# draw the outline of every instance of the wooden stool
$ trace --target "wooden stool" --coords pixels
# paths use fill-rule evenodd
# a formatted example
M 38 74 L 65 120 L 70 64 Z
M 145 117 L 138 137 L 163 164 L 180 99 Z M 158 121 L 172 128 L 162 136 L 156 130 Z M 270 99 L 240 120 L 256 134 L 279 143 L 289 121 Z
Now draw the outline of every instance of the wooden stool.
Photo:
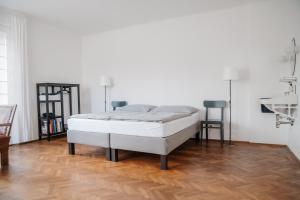
M 8 154 L 10 138 L 10 134 L 17 105 L 1 105 L 0 108 L 0 120 L 1 118 L 0 125 L 0 146 L 1 166 L 5 166 L 9 164 L 9 159 Z
M 8 153 L 9 145 L 10 137 L 5 135 L 0 135 L 0 146 L 1 166 L 5 166 L 9 164 Z

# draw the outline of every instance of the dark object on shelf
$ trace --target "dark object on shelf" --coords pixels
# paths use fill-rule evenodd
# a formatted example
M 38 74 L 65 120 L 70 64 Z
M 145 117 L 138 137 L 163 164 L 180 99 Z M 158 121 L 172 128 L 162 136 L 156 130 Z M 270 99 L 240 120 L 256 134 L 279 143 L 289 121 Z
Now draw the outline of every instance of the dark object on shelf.
M 125 101 L 112 101 L 111 104 L 113 108 L 113 110 L 116 110 L 117 107 L 122 107 L 127 105 L 127 102 Z
M 77 88 L 77 113 L 80 113 L 80 84 L 56 83 L 36 83 L 37 99 L 38 124 L 39 136 L 39 140 L 43 139 L 46 136 L 49 142 L 51 137 L 59 136 L 66 134 L 67 126 L 66 127 L 64 116 L 65 116 L 64 107 L 64 94 L 68 94 L 69 108 L 69 112 L 71 116 L 74 112 L 73 109 L 72 88 Z M 60 109 L 60 114 L 56 116 L 56 103 Z M 45 112 L 42 113 L 41 109 L 41 105 L 45 105 Z
M 43 118 L 47 118 L 48 115 L 50 119 L 54 119 L 55 117 L 54 113 L 50 113 L 46 114 L 48 113 L 44 113 L 42 114 Z
M 264 113 L 274 113 L 274 112 L 267 108 L 265 105 L 261 104 L 261 112 Z
M 224 141 L 224 109 L 226 106 L 226 101 L 204 101 L 203 104 L 206 109 L 205 120 L 201 121 L 200 125 L 200 141 L 202 145 L 203 133 L 203 129 L 206 129 L 206 146 L 208 142 L 208 129 L 211 128 L 215 128 L 220 129 L 220 138 L 221 144 L 223 147 Z M 209 109 L 211 109 L 212 108 L 217 108 L 221 109 L 221 118 L 217 120 L 212 120 L 208 119 L 209 117 L 208 118 Z M 197 140 L 199 137 L 199 136 L 197 136 Z

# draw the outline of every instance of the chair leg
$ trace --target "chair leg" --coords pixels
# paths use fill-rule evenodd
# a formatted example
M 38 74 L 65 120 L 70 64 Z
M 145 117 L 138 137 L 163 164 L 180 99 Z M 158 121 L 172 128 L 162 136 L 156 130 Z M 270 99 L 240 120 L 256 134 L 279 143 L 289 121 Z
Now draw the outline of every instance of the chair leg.
M 224 143 L 224 127 L 225 126 L 221 125 L 221 140 L 222 146 Z
M 206 131 L 206 146 L 208 143 L 208 125 L 206 123 L 206 129 L 205 127 Z
M 1 152 L 1 166 L 7 166 L 9 163 L 8 149 Z
M 203 134 L 203 124 L 201 122 L 200 133 L 200 143 L 202 146 Z

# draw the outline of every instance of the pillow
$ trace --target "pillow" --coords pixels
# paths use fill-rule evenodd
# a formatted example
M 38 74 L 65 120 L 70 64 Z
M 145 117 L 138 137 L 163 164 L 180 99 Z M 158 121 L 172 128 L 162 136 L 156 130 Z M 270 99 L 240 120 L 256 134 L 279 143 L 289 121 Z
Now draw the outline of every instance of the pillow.
M 199 111 L 200 110 L 194 107 L 188 106 L 160 106 L 156 108 L 151 111 L 152 112 L 165 112 L 180 113 L 191 114 Z
M 118 108 L 118 110 L 132 112 L 148 112 L 157 107 L 152 105 L 136 104 L 130 104 L 132 105 L 128 105 L 123 107 Z

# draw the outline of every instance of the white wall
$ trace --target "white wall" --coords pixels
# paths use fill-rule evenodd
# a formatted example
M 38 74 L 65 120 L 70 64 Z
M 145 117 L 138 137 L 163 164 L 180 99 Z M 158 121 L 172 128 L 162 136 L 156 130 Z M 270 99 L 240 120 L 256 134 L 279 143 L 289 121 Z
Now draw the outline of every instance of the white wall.
M 98 84 L 100 76 L 105 74 L 113 77 L 114 85 L 109 92 L 109 100 L 126 100 L 130 103 L 145 103 L 158 105 L 167 104 L 186 104 L 202 108 L 202 101 L 206 99 L 227 99 L 228 85 L 222 79 L 223 66 L 236 66 L 240 68 L 243 79 L 233 84 L 233 139 L 255 142 L 283 144 L 288 144 L 288 127 L 275 128 L 275 118 L 273 114 L 261 114 L 258 101 L 259 97 L 267 97 L 283 93 L 283 87 L 278 81 L 281 75 L 287 75 L 288 68 L 279 62 L 284 49 L 293 35 L 292 28 L 299 27 L 299 20 L 289 20 L 294 16 L 293 12 L 299 12 L 299 1 L 295 0 L 284 1 L 274 0 L 223 10 L 196 15 L 166 20 L 158 22 L 134 26 L 118 30 L 85 36 L 82 43 L 83 108 L 87 112 L 98 112 L 104 110 L 103 99 L 103 89 Z
M 265 143 L 287 144 L 288 140 L 288 134 L 289 126 L 285 125 L 278 129 L 274 128 L 275 116 L 271 114 L 261 114 L 257 107 L 257 102 L 254 100 L 262 97 L 268 97 L 276 95 L 283 95 L 283 93 L 286 88 L 286 84 L 279 83 L 280 77 L 289 75 L 289 64 L 281 62 L 281 59 L 292 38 L 295 37 L 295 29 L 299 29 L 300 18 L 295 18 L 295 13 L 300 11 L 299 6 L 300 2 L 296 0 L 281 1 L 279 0 L 274 0 L 250 5 L 249 12 L 250 12 L 249 21 L 249 73 L 249 89 L 248 93 L 250 101 L 248 107 L 250 108 L 249 112 L 250 116 L 249 124 L 250 141 Z
M 36 83 L 41 82 L 52 82 L 75 83 L 80 83 L 81 75 L 81 36 L 73 33 L 69 31 L 58 28 L 32 17 L 28 17 L 28 55 L 30 83 L 31 113 L 34 131 L 31 136 L 31 139 L 38 139 L 37 120 Z
M 294 153 L 298 158 L 300 161 L 300 108 L 299 110 L 298 108 L 297 113 L 298 120 L 295 121 L 295 125 L 290 129 L 289 136 L 288 146 Z M 293 17 L 290 19 L 292 24 L 298 24 L 298 25 L 291 28 L 291 30 L 296 38 L 297 45 L 300 45 L 300 30 L 299 26 L 300 22 L 300 11 L 299 13 L 300 7 L 300 3 L 299 3 L 292 8 L 291 7 Z M 300 55 L 299 53 L 297 58 L 298 62 L 296 68 L 296 73 L 295 71 L 296 76 L 298 79 L 297 87 L 298 89 L 298 96 L 300 93 L 300 60 Z
M 299 119 L 300 113 L 300 108 L 299 110 L 298 108 L 297 113 L 298 120 L 295 121 L 295 125 L 292 127 L 291 128 L 289 133 L 288 146 L 292 152 L 296 155 L 299 160 L 300 160 L 300 123 Z M 298 81 L 299 80 L 300 80 L 300 76 L 299 61 L 298 64 L 298 70 L 296 73 L 297 75 Z M 300 88 L 300 84 L 299 81 L 298 82 L 297 87 L 298 88 Z M 298 90 L 298 95 L 299 93 L 299 89 Z

